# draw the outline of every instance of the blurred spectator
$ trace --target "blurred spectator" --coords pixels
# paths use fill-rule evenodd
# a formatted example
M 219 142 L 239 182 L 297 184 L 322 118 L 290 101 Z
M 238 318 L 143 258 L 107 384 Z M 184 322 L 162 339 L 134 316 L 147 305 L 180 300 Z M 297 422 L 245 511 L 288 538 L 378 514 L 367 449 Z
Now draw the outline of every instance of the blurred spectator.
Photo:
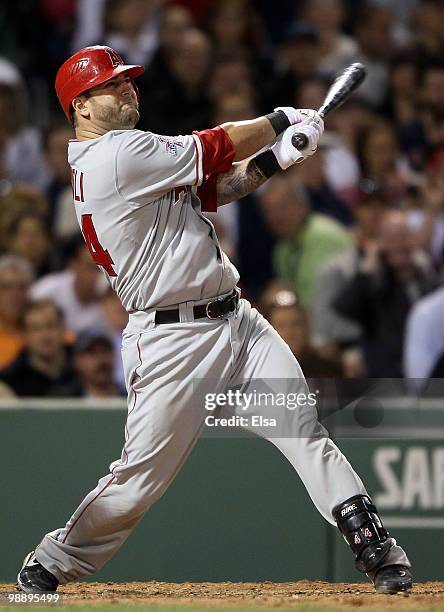
M 167 70 L 161 81 L 157 76 L 153 81 L 149 73 L 140 79 L 141 97 L 140 101 L 141 113 L 140 129 L 145 129 L 158 133 L 169 135 L 186 134 L 198 129 L 209 128 L 211 112 L 211 106 L 206 87 L 211 61 L 211 45 L 207 36 L 198 29 L 189 29 L 183 33 L 177 42 L 175 53 L 169 56 Z
M 403 52 L 393 57 L 389 65 L 389 80 L 384 108 L 384 112 L 393 120 L 401 126 L 412 122 L 415 118 L 420 95 L 419 82 L 419 71 L 418 60 L 412 53 Z
M 355 60 L 363 63 L 367 70 L 367 76 L 359 90 L 359 95 L 375 108 L 379 107 L 383 103 L 388 81 L 388 71 L 387 62 L 394 51 L 394 17 L 392 11 L 385 7 L 366 2 L 360 8 L 354 24 L 353 33 L 359 46 Z
M 75 394 L 78 388 L 78 382 L 71 363 L 71 352 L 65 344 L 65 332 L 62 312 L 56 304 L 48 300 L 32 301 L 26 306 L 23 316 L 24 348 L 15 360 L 5 369 L 0 372 L 0 379 L 19 397 L 67 397 Z
M 305 0 L 304 5 L 302 10 L 303 18 L 316 27 L 319 33 L 320 45 L 320 57 L 319 68 L 321 73 L 331 78 L 335 76 L 356 59 L 357 52 L 358 48 L 355 40 L 349 36 L 345 35 L 341 30 L 344 21 L 345 13 L 344 0 Z
M 10 236 L 9 235 L 9 228 L 20 215 L 28 212 L 39 215 L 46 218 L 48 217 L 48 202 L 41 192 L 25 184 L 21 184 L 13 187 L 9 185 L 3 185 L 3 191 L 0 190 L 0 253 L 6 251 L 9 247 Z
M 93 329 L 103 329 L 103 316 L 100 306 L 100 298 L 107 283 L 103 275 L 92 259 L 81 235 L 77 235 L 72 239 L 68 256 L 67 269 L 60 272 L 53 273 L 45 276 L 34 284 L 31 289 L 31 295 L 33 299 L 51 299 L 62 309 L 68 330 L 76 334 Z
M 407 321 L 404 345 L 404 375 L 409 381 L 410 387 L 414 390 L 423 390 L 427 383 L 427 379 L 434 377 L 444 378 L 444 326 L 441 321 L 444 309 L 444 287 L 441 287 L 434 292 L 418 301 L 412 310 Z
M 71 234 L 73 228 L 72 223 L 68 223 L 69 230 L 66 229 L 65 212 L 63 205 L 67 192 L 72 199 L 71 178 L 71 169 L 68 163 L 67 156 L 68 139 L 72 138 L 73 131 L 64 118 L 60 118 L 49 125 L 44 134 L 43 142 L 46 165 L 49 172 L 49 179 L 45 189 L 49 205 L 49 214 L 50 228 L 56 236 L 62 236 Z M 71 212 L 76 231 L 78 226 L 75 214 L 74 207 L 70 205 Z
M 444 146 L 444 62 L 441 57 L 425 66 L 421 73 L 420 89 L 422 106 L 420 115 L 420 119 L 425 135 L 427 145 L 433 147 Z
M 282 290 L 275 294 L 274 301 L 270 306 L 266 316 L 273 327 L 287 344 L 297 359 L 306 378 L 333 378 L 340 377 L 342 373 L 341 368 L 337 361 L 323 357 L 310 343 L 310 335 L 307 314 L 298 302 L 296 296 L 293 292 Z
M 444 160 L 444 151 L 439 151 L 429 164 L 423 176 L 423 181 L 419 191 L 414 198 L 410 197 L 406 202 L 409 202 L 410 206 L 407 212 L 410 225 L 415 233 L 415 245 L 429 254 L 435 267 L 439 269 L 444 263 Z
M 408 224 L 406 214 L 400 211 L 389 211 L 383 217 L 377 242 L 367 244 L 364 255 L 354 276 L 334 301 L 334 306 L 338 313 L 359 323 L 363 330 L 362 344 L 368 377 L 384 378 L 395 378 L 402 377 L 402 350 L 406 320 L 411 306 L 421 297 L 433 289 L 435 279 L 425 255 L 413 249 L 413 236 Z
M 149 64 L 158 45 L 158 29 L 159 23 L 157 15 L 157 10 L 160 4 L 159 0 L 106 0 L 103 10 L 103 25 L 104 33 L 102 41 L 123 56 L 128 64 Z
M 262 34 L 258 16 L 250 0 L 211 0 L 206 17 L 207 29 L 212 39 L 215 55 L 222 55 L 228 53 L 240 53 L 247 57 L 259 57 L 260 51 L 259 43 L 261 42 Z
M 312 212 L 310 208 L 309 197 L 306 189 L 283 173 L 275 176 L 269 181 L 260 197 L 264 215 L 270 229 L 278 239 L 274 254 L 274 267 L 277 276 L 292 281 L 294 290 L 302 306 L 308 309 L 312 302 L 312 295 L 318 274 L 326 261 L 334 255 L 351 247 L 352 243 L 351 237 L 340 224 L 324 215 Z
M 149 67 L 150 76 L 150 80 L 162 79 L 163 75 L 167 69 L 168 62 L 168 58 L 176 52 L 177 42 L 184 32 L 194 27 L 194 23 L 192 15 L 186 6 L 174 5 L 174 4 L 165 7 L 160 16 L 159 31 L 159 43 Z
M 14 255 L 2 255 L 0 259 L 0 368 L 3 368 L 13 361 L 23 347 L 23 316 L 28 297 L 28 292 L 32 277 L 32 268 L 26 260 Z
M 370 185 L 364 185 L 358 200 L 353 209 L 354 219 L 354 233 L 355 247 L 336 256 L 326 263 L 320 272 L 316 284 L 313 297 L 313 306 L 311 312 L 311 323 L 314 343 L 323 354 L 330 355 L 342 355 L 344 376 L 351 378 L 362 377 L 365 373 L 365 365 L 363 360 L 361 347 L 363 331 L 360 324 L 342 316 L 333 309 L 333 304 L 336 298 L 345 288 L 357 272 L 360 264 L 368 246 L 373 244 L 378 239 L 381 220 L 387 207 L 384 191 L 376 188 L 364 191 Z
M 324 170 L 327 183 L 340 198 L 351 206 L 355 203 L 361 174 L 358 156 L 358 140 L 359 134 L 372 126 L 375 121 L 375 116 L 370 110 L 367 104 L 358 98 L 352 98 L 346 102 L 331 115 L 328 120 L 328 130 L 323 139 Z
M 43 188 L 47 180 L 47 174 L 44 163 L 39 132 L 33 127 L 26 124 L 27 99 L 26 92 L 21 81 L 13 85 L 0 82 L 0 177 L 14 183 L 21 182 L 28 183 L 39 188 Z
M 51 250 L 51 242 L 48 230 L 48 223 L 46 217 L 41 214 L 37 211 L 29 210 L 24 210 L 13 216 L 11 216 L 9 224 L 6 224 L 6 236 L 5 240 L 6 250 L 27 260 L 32 267 L 35 276 L 38 277 L 48 271 L 49 265 L 49 257 Z
M 331 188 L 326 180 L 324 154 L 324 149 L 321 145 L 317 154 L 305 160 L 303 164 L 296 165 L 288 172 L 289 176 L 294 177 L 307 191 L 309 198 L 311 211 L 317 213 L 321 213 L 338 221 L 348 227 L 352 221 L 352 214 L 349 206 L 342 200 L 337 195 Z
M 440 57 L 429 60 L 423 67 L 418 63 L 418 59 L 415 55 L 413 60 L 406 59 L 404 64 L 396 67 L 392 77 L 391 88 L 387 95 L 391 102 L 385 107 L 396 121 L 401 146 L 408 159 L 411 166 L 416 172 L 422 171 L 427 159 L 434 150 L 444 145 L 444 63 Z M 408 61 L 416 61 L 413 65 Z
M 295 19 L 299 6 L 294 0 L 279 0 L 279 10 L 276 10 L 277 5 L 269 0 L 254 0 L 255 5 L 261 16 L 274 44 L 281 45 L 285 31 L 285 30 L 289 22 L 291 22 Z
M 384 189 L 392 204 L 399 205 L 402 197 L 405 193 L 410 179 L 408 168 L 405 162 L 400 155 L 396 134 L 393 128 L 387 121 L 378 120 L 362 130 L 358 137 L 357 149 L 361 170 L 362 179 L 371 181 L 378 184 Z
M 81 396 L 96 399 L 103 399 L 117 397 L 126 395 L 125 389 L 119 386 L 114 379 L 114 362 L 115 356 L 112 342 L 107 335 L 99 334 L 90 332 L 81 334 L 77 340 L 74 349 L 74 365 L 80 380 L 81 390 Z
M 413 31 L 415 36 L 414 45 L 414 52 L 419 61 L 423 63 L 428 61 L 432 57 L 442 57 L 444 49 L 444 34 L 442 26 L 444 22 L 444 6 L 441 0 L 420 0 L 415 15 L 413 26 Z
M 242 56 L 231 54 L 219 58 L 213 65 L 211 72 L 208 89 L 214 107 L 214 113 L 220 114 L 219 108 L 226 96 L 233 95 L 242 96 L 244 100 L 249 99 L 249 107 L 254 106 L 256 95 L 251 68 L 247 61 Z M 250 119 L 255 117 L 253 107 L 247 110 L 254 113 L 247 115 L 245 110 L 243 118 Z M 216 124 L 221 123 L 217 121 Z
M 298 89 L 304 80 L 319 76 L 320 47 L 319 34 L 315 27 L 306 22 L 296 21 L 289 26 L 279 53 L 278 75 L 276 81 L 272 86 L 268 96 L 270 100 L 268 103 L 270 107 L 286 105 L 293 105 L 298 97 Z
M 122 333 L 128 322 L 128 314 L 123 307 L 121 302 L 114 290 L 110 286 L 102 297 L 100 303 L 104 318 L 106 330 L 113 342 L 115 355 L 114 377 L 117 383 L 123 387 L 125 386 L 125 380 L 121 355 Z

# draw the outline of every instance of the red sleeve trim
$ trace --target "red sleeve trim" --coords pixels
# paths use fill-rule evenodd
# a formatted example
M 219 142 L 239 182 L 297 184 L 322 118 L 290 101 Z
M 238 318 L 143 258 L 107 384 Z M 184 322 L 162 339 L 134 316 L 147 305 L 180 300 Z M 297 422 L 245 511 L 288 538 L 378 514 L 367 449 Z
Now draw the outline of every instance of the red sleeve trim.
M 203 162 L 203 168 L 204 180 L 212 174 L 216 173 L 225 172 L 231 167 L 236 153 L 234 147 L 233 142 L 223 128 L 219 126 L 215 128 L 201 131 L 193 132 L 199 139 L 202 146 Z
M 197 190 L 197 194 L 201 201 L 201 209 L 205 212 L 217 212 L 217 174 L 229 171 L 236 153 L 234 147 L 233 142 L 223 128 L 218 126 L 215 128 L 192 133 L 197 136 L 202 147 L 203 171 L 204 176 L 202 185 Z M 197 167 L 199 167 L 199 163 L 198 152 L 199 148 L 196 143 Z

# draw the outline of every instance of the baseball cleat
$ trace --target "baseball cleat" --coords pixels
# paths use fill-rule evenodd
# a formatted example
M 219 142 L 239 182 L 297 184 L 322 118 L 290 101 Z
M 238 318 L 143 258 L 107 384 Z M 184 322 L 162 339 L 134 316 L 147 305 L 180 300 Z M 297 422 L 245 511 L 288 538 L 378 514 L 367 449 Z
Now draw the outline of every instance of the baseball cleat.
M 379 570 L 374 578 L 374 585 L 377 593 L 384 594 L 408 593 L 412 587 L 412 574 L 410 569 L 404 566 L 398 565 L 392 565 L 383 567 Z
M 37 560 L 35 556 L 35 551 L 31 551 L 25 558 L 21 569 L 17 577 L 17 589 L 27 593 L 44 593 L 57 591 L 56 590 L 59 584 L 57 578 L 42 566 Z

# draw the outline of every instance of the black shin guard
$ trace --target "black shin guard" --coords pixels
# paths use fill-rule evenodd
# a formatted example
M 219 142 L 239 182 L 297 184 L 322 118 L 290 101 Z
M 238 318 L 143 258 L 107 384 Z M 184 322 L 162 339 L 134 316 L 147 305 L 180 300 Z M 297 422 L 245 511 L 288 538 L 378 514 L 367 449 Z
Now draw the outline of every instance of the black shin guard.
M 376 569 L 396 543 L 394 539 L 389 537 L 388 532 L 383 526 L 377 510 L 369 497 L 362 495 L 357 495 L 347 500 L 333 509 L 333 516 L 342 535 L 356 556 L 356 568 L 360 571 L 366 573 Z

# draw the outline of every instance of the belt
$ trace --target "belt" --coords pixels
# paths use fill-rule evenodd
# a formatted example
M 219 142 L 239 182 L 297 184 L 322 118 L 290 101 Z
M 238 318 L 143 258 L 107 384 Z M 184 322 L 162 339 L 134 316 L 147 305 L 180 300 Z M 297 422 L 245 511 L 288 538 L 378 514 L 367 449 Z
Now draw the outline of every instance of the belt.
M 240 297 L 240 292 L 238 289 L 234 289 L 232 293 L 228 296 L 211 300 L 205 304 L 194 306 L 193 311 L 194 319 L 198 319 L 207 318 L 213 320 L 219 319 L 233 312 L 238 308 Z M 160 324 L 175 323 L 180 322 L 180 318 L 179 309 L 173 309 L 171 310 L 157 310 L 155 316 L 155 323 Z

